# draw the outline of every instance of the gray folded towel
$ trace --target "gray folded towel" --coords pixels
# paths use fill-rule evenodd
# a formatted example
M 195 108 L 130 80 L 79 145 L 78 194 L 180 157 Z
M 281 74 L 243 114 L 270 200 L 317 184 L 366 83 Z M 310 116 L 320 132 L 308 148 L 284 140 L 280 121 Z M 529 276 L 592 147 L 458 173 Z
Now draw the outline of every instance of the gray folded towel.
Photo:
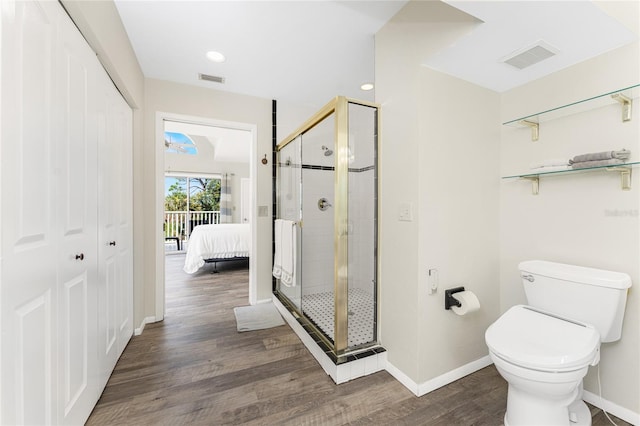
M 612 158 L 605 160 L 589 161 L 575 162 L 570 166 L 574 169 L 580 169 L 594 167 L 608 166 L 612 166 L 624 164 L 623 160 L 615 158 Z
M 627 160 L 630 155 L 630 151 L 624 149 L 620 151 L 608 151 L 593 153 L 589 153 L 575 156 L 573 159 L 569 160 L 570 165 L 571 164 L 589 161 L 597 161 L 613 159 Z
M 625 161 L 629 159 L 631 152 L 628 150 L 624 149 L 620 151 L 612 151 L 612 157 L 615 158 L 623 160 L 625 160 Z

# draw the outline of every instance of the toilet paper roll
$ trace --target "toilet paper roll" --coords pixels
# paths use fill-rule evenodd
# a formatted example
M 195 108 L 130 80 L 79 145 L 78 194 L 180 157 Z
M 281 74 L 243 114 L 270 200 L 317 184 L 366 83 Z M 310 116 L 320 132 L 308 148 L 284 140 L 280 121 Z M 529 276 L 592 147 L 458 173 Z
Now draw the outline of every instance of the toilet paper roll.
M 461 307 L 453 306 L 451 308 L 455 314 L 460 315 L 465 315 L 471 312 L 479 311 L 480 305 L 479 301 L 477 297 L 473 292 L 469 291 L 463 291 L 451 295 L 461 303 Z

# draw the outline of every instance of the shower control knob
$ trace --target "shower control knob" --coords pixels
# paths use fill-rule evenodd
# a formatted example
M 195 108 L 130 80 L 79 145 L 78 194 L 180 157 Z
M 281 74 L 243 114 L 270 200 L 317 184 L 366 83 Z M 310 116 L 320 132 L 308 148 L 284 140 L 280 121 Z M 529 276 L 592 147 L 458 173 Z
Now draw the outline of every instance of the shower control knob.
M 320 198 L 317 203 L 318 207 L 321 211 L 325 211 L 326 210 L 330 207 L 332 206 L 326 198 Z

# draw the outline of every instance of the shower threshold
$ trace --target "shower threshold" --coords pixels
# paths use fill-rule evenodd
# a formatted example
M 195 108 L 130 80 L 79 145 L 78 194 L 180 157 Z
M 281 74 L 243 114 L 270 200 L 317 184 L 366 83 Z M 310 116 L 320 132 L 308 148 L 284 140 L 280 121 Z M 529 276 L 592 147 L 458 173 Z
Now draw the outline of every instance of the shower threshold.
M 372 346 L 357 352 L 351 353 L 344 356 L 338 357 L 319 339 L 313 335 L 315 335 L 314 331 L 309 327 L 302 324 L 298 321 L 297 317 L 288 310 L 278 297 L 274 294 L 272 298 L 275 305 L 285 320 L 288 324 L 298 336 L 309 351 L 319 363 L 323 369 L 333 380 L 337 384 L 343 383 L 353 379 L 375 373 L 386 369 L 387 359 L 387 354 L 385 349 L 379 345 Z

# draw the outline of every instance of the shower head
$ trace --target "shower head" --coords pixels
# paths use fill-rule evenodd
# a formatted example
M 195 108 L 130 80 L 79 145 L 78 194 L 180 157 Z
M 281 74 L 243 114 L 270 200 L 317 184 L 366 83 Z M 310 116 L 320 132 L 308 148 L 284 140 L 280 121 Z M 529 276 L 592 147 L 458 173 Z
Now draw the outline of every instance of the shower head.
M 331 156 L 333 153 L 333 151 L 326 146 L 323 145 L 322 148 L 323 151 L 325 156 Z

